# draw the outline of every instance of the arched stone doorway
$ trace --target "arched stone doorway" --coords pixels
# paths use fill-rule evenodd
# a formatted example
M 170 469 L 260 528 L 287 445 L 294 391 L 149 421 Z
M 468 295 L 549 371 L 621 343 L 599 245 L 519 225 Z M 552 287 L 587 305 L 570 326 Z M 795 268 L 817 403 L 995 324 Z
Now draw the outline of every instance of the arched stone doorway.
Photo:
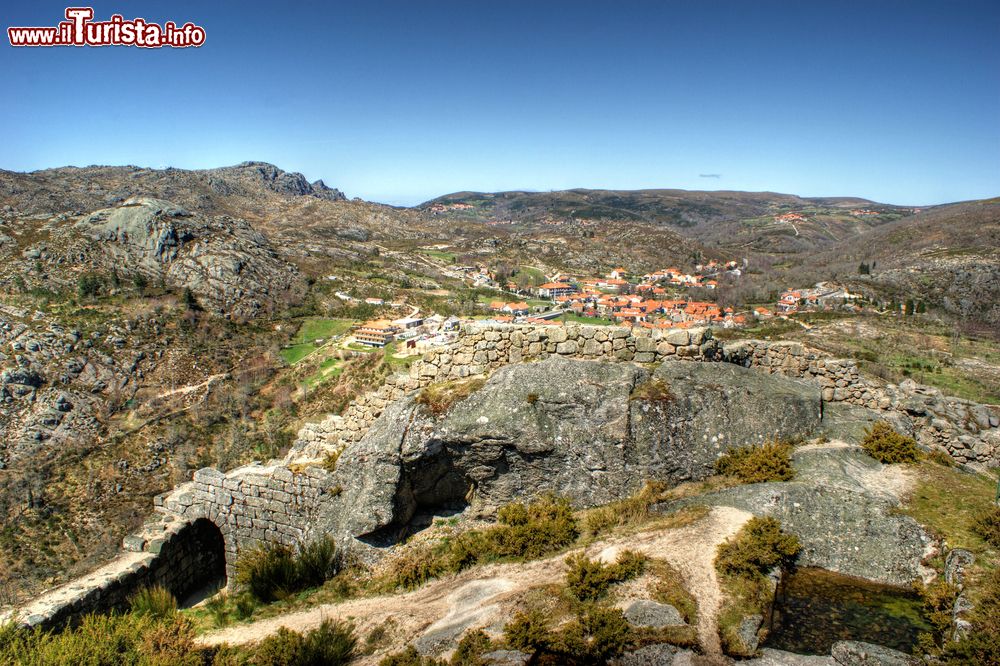
M 213 522 L 204 518 L 199 518 L 181 530 L 173 540 L 176 545 L 175 554 L 167 566 L 175 567 L 175 571 L 167 574 L 172 584 L 167 585 L 176 597 L 181 607 L 189 607 L 214 594 L 225 586 L 227 581 L 226 552 L 223 534 Z

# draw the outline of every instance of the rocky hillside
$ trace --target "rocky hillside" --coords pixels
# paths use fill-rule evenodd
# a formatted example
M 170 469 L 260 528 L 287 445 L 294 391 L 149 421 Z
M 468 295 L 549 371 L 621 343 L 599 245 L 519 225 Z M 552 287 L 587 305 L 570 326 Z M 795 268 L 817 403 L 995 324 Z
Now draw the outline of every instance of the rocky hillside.
M 920 299 L 940 306 L 951 315 L 964 320 L 978 320 L 995 327 L 1000 324 L 1000 200 L 993 199 L 941 206 L 883 226 L 860 239 L 840 244 L 819 262 L 839 265 L 846 261 L 850 268 L 861 263 L 871 265 L 871 275 L 859 279 L 859 285 L 877 293 L 892 295 L 898 300 Z
M 153 285 L 192 293 L 202 308 L 233 317 L 250 318 L 300 300 L 304 291 L 303 281 L 295 266 L 282 259 L 267 237 L 253 229 L 247 222 L 222 216 L 210 217 L 193 213 L 171 202 L 144 197 L 132 197 L 111 208 L 104 208 L 79 216 L 60 215 L 49 219 L 24 219 L 2 226 L 10 229 L 0 245 L 3 279 L 8 290 L 40 288 L 96 293 L 119 283 Z
M 331 201 L 342 201 L 346 197 L 339 190 L 329 188 L 320 180 L 310 184 L 302 174 L 284 171 L 265 162 L 245 162 L 235 166 L 203 170 L 164 169 L 160 170 L 130 166 L 123 167 L 103 166 L 57 168 L 27 173 L 0 171 L 0 202 L 21 212 L 36 214 L 69 211 L 83 211 L 115 205 L 133 196 L 157 196 L 208 213 L 232 213 L 233 201 L 239 200 L 263 206 L 276 195 L 293 197 L 304 196 Z

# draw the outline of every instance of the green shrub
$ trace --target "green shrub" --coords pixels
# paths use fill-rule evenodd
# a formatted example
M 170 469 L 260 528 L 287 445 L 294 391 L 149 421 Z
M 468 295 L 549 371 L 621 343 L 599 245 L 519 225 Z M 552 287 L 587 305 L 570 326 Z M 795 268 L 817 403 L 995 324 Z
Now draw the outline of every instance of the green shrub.
M 634 636 L 620 609 L 588 605 L 581 607 L 576 618 L 557 631 L 552 630 L 544 614 L 536 609 L 518 613 L 504 629 L 504 640 L 510 648 L 534 654 L 539 663 L 577 664 L 601 664 L 622 653 Z
M 422 585 L 429 580 L 458 569 L 452 569 L 448 567 L 447 558 L 440 553 L 441 547 L 430 547 L 409 549 L 393 560 L 389 583 L 390 588 L 400 587 L 406 589 L 413 589 Z
M 294 591 L 297 583 L 298 569 L 292 549 L 287 546 L 272 544 L 262 544 L 245 551 L 236 561 L 236 582 L 238 586 L 245 589 L 257 600 L 266 604 L 285 598 Z
M 330 620 L 324 620 L 320 626 L 308 632 L 304 635 L 282 627 L 275 633 L 261 641 L 253 650 L 250 663 L 256 666 L 337 666 L 350 663 L 354 656 L 357 642 L 352 626 Z
M 478 629 L 466 633 L 459 642 L 450 660 L 450 666 L 479 666 L 483 654 L 490 652 L 493 648 L 493 642 L 484 631 Z
M 103 289 L 104 283 L 101 277 L 93 274 L 86 274 L 78 277 L 78 293 L 81 299 L 84 299 L 96 297 Z
M 715 469 L 717 473 L 736 478 L 745 483 L 759 483 L 773 481 L 787 481 L 792 479 L 794 475 L 790 456 L 792 448 L 787 442 L 774 441 L 758 446 L 750 446 L 735 448 L 728 451 L 715 462 Z
M 449 573 L 454 573 L 479 564 L 504 559 L 534 559 L 554 552 L 574 542 L 578 535 L 577 524 L 567 499 L 546 495 L 528 504 L 516 503 L 504 506 L 498 511 L 498 525 L 482 530 L 471 530 L 422 548 L 410 548 L 396 558 L 384 583 L 389 588 L 401 587 L 410 589 L 421 585 L 428 580 Z
M 236 583 L 258 601 L 266 604 L 282 599 L 296 592 L 321 585 L 335 575 L 339 569 L 340 561 L 334 542 L 328 536 L 301 547 L 297 552 L 287 546 L 272 544 L 260 544 L 241 555 L 236 564 Z
M 499 526 L 485 531 L 485 535 L 493 551 L 492 557 L 514 557 L 534 559 L 555 551 L 575 541 L 579 533 L 569 500 L 551 495 L 547 495 L 527 505 L 515 503 L 501 509 L 498 515 Z
M 746 616 L 764 613 L 772 601 L 773 590 L 765 574 L 776 567 L 787 567 L 802 548 L 796 536 L 782 532 L 779 521 L 769 517 L 754 517 L 748 521 L 733 538 L 719 546 L 714 564 L 720 575 L 720 583 L 727 597 L 718 617 L 719 634 L 725 653 L 736 656 L 749 656 L 753 654 L 743 642 L 739 634 L 740 624 Z
M 556 652 L 571 661 L 583 664 L 603 664 L 613 658 L 622 654 L 632 638 L 632 631 L 621 610 L 617 608 L 607 608 L 594 606 L 584 612 L 575 620 L 561 630 L 556 643 Z
M 162 586 L 154 586 L 141 589 L 132 596 L 129 601 L 131 611 L 138 615 L 148 615 L 157 619 L 169 618 L 177 612 L 177 602 L 175 596 Z
M 862 446 L 866 452 L 877 460 L 885 464 L 898 463 L 915 463 L 920 455 L 915 439 L 898 433 L 887 421 L 878 421 L 867 430 L 862 442 Z
M 987 509 L 982 511 L 975 516 L 973 524 L 973 530 L 989 544 L 996 549 L 1000 549 L 1000 506 L 995 505 Z
M 566 575 L 566 585 L 571 594 L 580 601 L 593 601 L 603 596 L 611 585 L 636 577 L 642 573 L 646 560 L 645 556 L 629 551 L 623 551 L 613 565 L 606 565 L 598 561 L 591 560 L 582 554 L 571 556 L 565 560 L 569 568 Z
M 302 588 L 318 587 L 337 574 L 340 567 L 340 560 L 334 540 L 329 537 L 324 537 L 308 544 L 301 548 L 297 557 L 297 587 Z
M 89 666 L 117 666 L 121 664 L 154 664 L 188 666 L 201 665 L 202 659 L 200 651 L 195 648 L 193 627 L 187 619 L 177 614 L 165 619 L 158 619 L 150 615 L 129 614 L 122 615 L 85 615 L 77 627 L 58 632 L 45 632 L 40 630 L 9 627 L 0 630 L 0 663 L 15 666 L 70 664 L 85 664 Z
M 748 578 L 765 574 L 775 567 L 789 565 L 801 549 L 801 545 L 796 537 L 782 531 L 779 521 L 770 517 L 754 517 L 749 520 L 735 537 L 719 546 L 715 560 L 716 569 L 723 575 Z
M 552 638 L 547 618 L 542 612 L 536 609 L 529 609 L 528 611 L 518 612 L 504 628 L 504 639 L 508 646 L 514 649 L 531 653 L 543 651 L 547 651 L 552 645 Z

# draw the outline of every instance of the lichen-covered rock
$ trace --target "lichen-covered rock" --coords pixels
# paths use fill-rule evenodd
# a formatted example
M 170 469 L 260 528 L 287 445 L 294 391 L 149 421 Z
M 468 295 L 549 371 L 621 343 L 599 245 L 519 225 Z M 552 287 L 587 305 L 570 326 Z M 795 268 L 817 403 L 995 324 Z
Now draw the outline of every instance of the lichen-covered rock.
M 692 652 L 666 643 L 657 643 L 659 644 L 648 645 L 626 653 L 621 656 L 610 661 L 611 666 L 679 666 L 691 663 Z
M 920 664 L 921 660 L 905 653 L 883 646 L 857 641 L 839 641 L 832 646 L 831 655 L 836 664 L 843 666 L 916 666 Z
M 678 610 L 672 605 L 659 603 L 651 600 L 640 599 L 632 602 L 624 609 L 624 616 L 629 623 L 635 626 L 642 627 L 663 628 L 661 627 L 685 625 L 685 621 Z
M 838 666 L 831 656 L 811 655 L 804 655 L 768 648 L 763 648 L 758 657 L 738 662 L 741 666 Z
M 343 484 L 343 502 L 325 517 L 332 531 L 362 538 L 373 544 L 392 543 L 419 514 L 471 506 L 474 513 L 491 514 L 499 506 L 550 492 L 566 495 L 578 506 L 596 506 L 629 496 L 649 478 L 674 483 L 708 476 L 718 455 L 733 446 L 759 442 L 769 437 L 807 434 L 819 424 L 818 389 L 797 381 L 722 364 L 665 363 L 654 372 L 632 363 L 587 361 L 554 356 L 540 362 L 505 366 L 493 374 L 484 386 L 436 417 L 410 397 L 391 404 L 359 442 L 346 448 L 338 464 L 338 483 Z M 655 379 L 653 391 L 646 388 Z
M 797 452 L 793 458 L 796 475 L 792 481 L 739 486 L 708 495 L 696 501 L 714 505 L 731 506 L 778 519 L 784 528 L 798 537 L 803 547 L 796 562 L 801 566 L 814 566 L 887 584 L 908 585 L 922 574 L 921 561 L 931 540 L 914 519 L 897 512 L 898 502 L 889 494 L 878 491 L 877 473 L 883 466 L 859 450 L 850 448 L 822 448 Z

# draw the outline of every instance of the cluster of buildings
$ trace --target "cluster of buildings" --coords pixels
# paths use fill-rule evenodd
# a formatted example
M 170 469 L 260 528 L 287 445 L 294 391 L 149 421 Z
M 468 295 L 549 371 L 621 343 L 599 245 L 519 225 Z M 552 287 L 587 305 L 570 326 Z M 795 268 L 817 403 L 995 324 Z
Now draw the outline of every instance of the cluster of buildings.
M 603 277 L 590 277 L 573 280 L 557 275 L 553 282 L 543 284 L 535 288 L 535 292 L 539 297 L 557 300 L 561 297 L 577 294 L 628 293 L 636 293 L 655 296 L 661 296 L 668 293 L 666 287 L 684 288 L 695 287 L 714 289 L 718 286 L 718 279 L 725 275 L 734 278 L 739 278 L 745 268 L 745 262 L 732 261 L 721 262 L 713 261 L 695 266 L 695 273 L 688 273 L 673 267 L 640 276 L 633 276 L 624 268 L 615 268 Z
M 858 299 L 861 295 L 851 293 L 844 287 L 819 282 L 813 289 L 789 289 L 781 293 L 776 308 L 778 313 L 786 314 L 803 311 L 824 310 L 836 309 L 846 307 L 854 307 L 853 302 Z
M 411 316 L 393 320 L 385 319 L 371 320 L 360 325 L 353 332 L 353 341 L 372 348 L 381 348 L 396 340 L 405 341 L 407 348 L 416 348 L 419 342 L 434 339 L 435 344 L 442 342 L 438 338 L 457 330 L 460 322 L 456 317 L 446 318 L 440 315 L 435 314 L 427 317 Z
M 639 325 L 651 328 L 681 328 L 698 325 L 713 324 L 728 328 L 741 325 L 746 322 L 745 316 L 736 314 L 732 308 L 722 308 L 717 303 L 684 299 L 656 298 L 664 294 L 644 295 L 640 293 L 627 295 L 612 295 L 581 292 L 576 294 L 557 298 L 555 302 L 563 308 L 581 316 L 603 318 L 625 325 Z
M 455 210 L 467 210 L 475 207 L 471 204 L 460 202 L 454 202 L 450 203 L 433 203 L 427 210 L 433 214 L 437 214 Z
M 675 268 L 670 268 L 643 275 L 631 275 L 626 268 L 616 267 L 603 277 L 572 278 L 559 274 L 549 277 L 552 281 L 539 285 L 531 290 L 537 297 L 553 301 L 556 306 L 552 313 L 533 314 L 527 302 L 494 301 L 488 306 L 498 320 L 550 319 L 563 312 L 570 312 L 583 317 L 598 318 L 628 326 L 634 325 L 655 328 L 667 328 L 711 324 L 726 327 L 740 326 L 746 322 L 745 316 L 711 302 L 699 301 L 677 296 L 677 291 L 690 287 L 716 288 L 717 278 L 726 273 L 738 278 L 746 264 L 736 261 L 721 262 L 711 261 L 697 266 L 695 275 Z M 508 289 L 515 291 L 514 283 L 508 283 Z
M 799 221 L 806 221 L 807 218 L 803 215 L 799 213 L 790 212 L 783 214 L 774 216 L 774 222 L 783 222 L 787 223 Z
M 515 316 L 521 316 L 529 314 L 531 309 L 527 302 L 512 302 L 508 303 L 503 301 L 492 301 L 488 306 L 491 311 L 495 313 L 505 314 Z

